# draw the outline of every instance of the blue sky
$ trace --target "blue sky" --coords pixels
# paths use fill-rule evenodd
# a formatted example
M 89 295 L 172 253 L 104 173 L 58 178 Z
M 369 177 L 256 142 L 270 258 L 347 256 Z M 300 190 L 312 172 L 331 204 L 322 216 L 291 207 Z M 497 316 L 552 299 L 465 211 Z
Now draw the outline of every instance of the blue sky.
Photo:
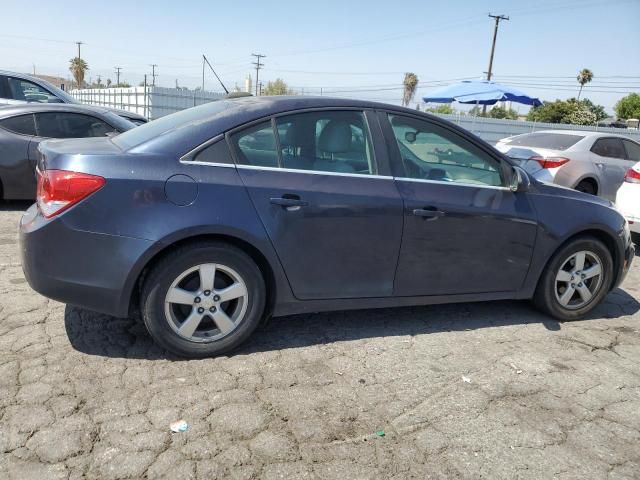
M 35 66 L 38 73 L 68 76 L 68 61 L 76 52 L 75 41 L 83 40 L 82 56 L 90 64 L 89 76 L 115 79 L 113 66 L 123 66 L 122 78 L 136 85 L 151 68 L 148 64 L 157 63 L 158 85 L 198 86 L 201 81 L 201 54 L 205 52 L 228 85 L 242 84 L 247 73 L 253 74 L 250 53 L 266 54 L 260 78 L 266 81 L 280 77 L 299 90 L 346 96 L 399 103 L 404 71 L 416 72 L 422 83 L 418 96 L 451 79 L 480 78 L 487 69 L 493 25 L 488 12 L 510 15 L 510 21 L 501 23 L 494 64 L 495 80 L 511 84 L 543 99 L 566 98 L 577 95 L 576 73 L 582 68 L 591 68 L 596 78 L 582 94 L 610 110 L 624 92 L 640 91 L 640 0 L 477 0 L 402 2 L 367 0 L 309 2 L 282 0 L 278 2 L 154 1 L 112 1 L 98 5 L 31 0 L 27 9 L 21 2 L 7 2 L 3 7 L 2 29 L 0 33 L 0 68 L 28 72 Z M 204 87 L 208 89 L 220 89 L 209 72 Z

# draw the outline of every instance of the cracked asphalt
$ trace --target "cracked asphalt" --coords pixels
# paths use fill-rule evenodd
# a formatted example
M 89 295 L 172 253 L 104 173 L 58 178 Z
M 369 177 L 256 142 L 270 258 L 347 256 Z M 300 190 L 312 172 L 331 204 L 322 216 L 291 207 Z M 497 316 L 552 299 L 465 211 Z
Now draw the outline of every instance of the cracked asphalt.
M 622 288 L 612 292 L 587 320 L 561 324 L 536 312 L 525 302 L 499 302 L 315 314 L 276 319 L 258 331 L 251 342 L 232 356 L 194 361 L 177 360 L 155 346 L 139 322 L 100 315 L 45 299 L 29 289 L 20 267 L 16 234 L 17 224 L 25 204 L 13 203 L 0 207 L 0 478 L 30 479 L 201 478 L 263 479 L 548 478 L 640 478 L 640 257 Z M 171 433 L 169 423 L 183 418 L 190 426 L 185 433 Z

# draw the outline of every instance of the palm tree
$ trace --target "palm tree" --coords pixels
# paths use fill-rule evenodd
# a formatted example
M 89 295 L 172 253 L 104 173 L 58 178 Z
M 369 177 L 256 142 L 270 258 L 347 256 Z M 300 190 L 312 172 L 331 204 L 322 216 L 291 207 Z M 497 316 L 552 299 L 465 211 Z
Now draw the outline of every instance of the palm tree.
M 592 81 L 594 77 L 593 72 L 590 70 L 585 68 L 580 71 L 577 77 L 577 80 L 580 85 L 580 87 L 577 100 L 579 101 L 582 90 L 585 84 L 586 84 Z
M 407 107 L 413 99 L 417 88 L 418 82 L 418 78 L 416 74 L 409 72 L 405 74 L 403 85 L 404 89 L 403 91 L 403 95 L 402 104 Z
M 84 81 L 86 71 L 89 69 L 88 64 L 84 60 L 79 57 L 75 57 L 70 60 L 70 65 L 69 69 L 73 76 L 76 83 L 78 89 L 82 88 Z

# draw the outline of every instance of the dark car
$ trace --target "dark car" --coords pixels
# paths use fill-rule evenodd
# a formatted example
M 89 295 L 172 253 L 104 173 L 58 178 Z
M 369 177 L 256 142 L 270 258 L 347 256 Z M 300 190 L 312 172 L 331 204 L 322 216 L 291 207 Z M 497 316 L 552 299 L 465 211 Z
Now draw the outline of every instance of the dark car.
M 23 269 L 32 288 L 48 297 L 116 316 L 141 315 L 151 335 L 162 346 L 183 356 L 198 357 L 228 352 L 249 337 L 263 317 L 316 311 L 503 299 L 532 299 L 539 308 L 558 319 L 576 319 L 587 313 L 624 279 L 633 255 L 628 226 L 609 201 L 564 188 L 539 183 L 495 149 L 459 127 L 435 117 L 404 108 L 361 101 L 303 97 L 260 97 L 218 101 L 176 113 L 112 138 L 45 142 L 40 146 L 38 203 L 26 212 L 21 222 Z
M 64 91 L 41 78 L 30 75 L 0 70 L 0 104 L 19 105 L 29 103 L 63 103 L 68 104 L 81 105 L 82 103 Z M 106 109 L 138 125 L 149 122 L 144 116 L 126 110 L 103 107 Z
M 57 104 L 30 104 L 28 105 L 0 107 L 0 199 L 34 199 L 36 194 L 36 182 L 35 169 L 38 145 L 44 140 L 54 138 L 58 139 L 67 138 L 102 137 L 126 131 L 136 126 L 132 123 L 104 108 L 79 105 Z

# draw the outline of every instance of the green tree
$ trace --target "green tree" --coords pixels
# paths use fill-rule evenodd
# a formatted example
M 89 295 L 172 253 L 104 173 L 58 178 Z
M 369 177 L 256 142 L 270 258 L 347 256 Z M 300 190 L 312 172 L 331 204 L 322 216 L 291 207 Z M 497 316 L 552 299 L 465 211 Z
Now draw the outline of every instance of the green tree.
M 266 86 L 262 91 L 262 95 L 268 96 L 277 95 L 293 95 L 294 91 L 288 87 L 288 86 L 282 79 L 278 78 L 274 81 L 269 81 Z
M 585 68 L 580 71 L 577 76 L 577 80 L 580 85 L 580 88 L 578 94 L 578 101 L 579 101 L 582 90 L 585 84 L 586 84 L 592 81 L 594 77 L 593 72 L 590 70 Z
M 112 82 L 110 78 L 107 78 L 106 82 L 106 86 L 109 87 L 111 86 Z
M 575 99 L 557 100 L 553 102 L 545 102 L 542 106 L 531 109 L 527 117 L 527 120 L 550 123 L 559 123 L 583 125 L 594 125 L 598 120 L 598 114 L 600 110 L 604 111 L 603 107 L 595 105 L 591 102 L 579 101 Z
M 455 114 L 457 113 L 455 109 L 453 108 L 451 104 L 443 104 L 435 107 L 431 107 L 424 110 L 427 112 L 438 114 Z
M 406 72 L 403 83 L 403 91 L 402 106 L 408 106 L 413 99 L 415 95 L 419 81 L 417 75 L 411 72 Z
M 488 116 L 491 118 L 502 119 L 506 119 L 517 120 L 518 114 L 514 109 L 510 108 L 506 108 L 499 106 L 495 106 L 489 111 Z
M 632 93 L 624 97 L 619 100 L 614 107 L 614 110 L 618 118 L 623 119 L 628 119 L 633 118 L 637 119 L 640 118 L 640 95 L 636 93 Z
M 596 121 L 599 121 L 610 116 L 606 112 L 604 106 L 595 104 L 589 99 L 586 98 L 582 100 L 573 99 L 569 99 L 568 102 L 575 102 L 579 103 L 593 113 L 596 117 Z
M 82 88 L 87 70 L 89 69 L 87 62 L 79 57 L 75 57 L 70 60 L 70 65 L 69 69 L 75 80 L 77 88 Z
M 471 116 L 482 117 L 486 117 L 487 115 L 484 111 L 483 113 L 483 108 L 478 106 L 473 106 L 467 113 L 467 115 Z

